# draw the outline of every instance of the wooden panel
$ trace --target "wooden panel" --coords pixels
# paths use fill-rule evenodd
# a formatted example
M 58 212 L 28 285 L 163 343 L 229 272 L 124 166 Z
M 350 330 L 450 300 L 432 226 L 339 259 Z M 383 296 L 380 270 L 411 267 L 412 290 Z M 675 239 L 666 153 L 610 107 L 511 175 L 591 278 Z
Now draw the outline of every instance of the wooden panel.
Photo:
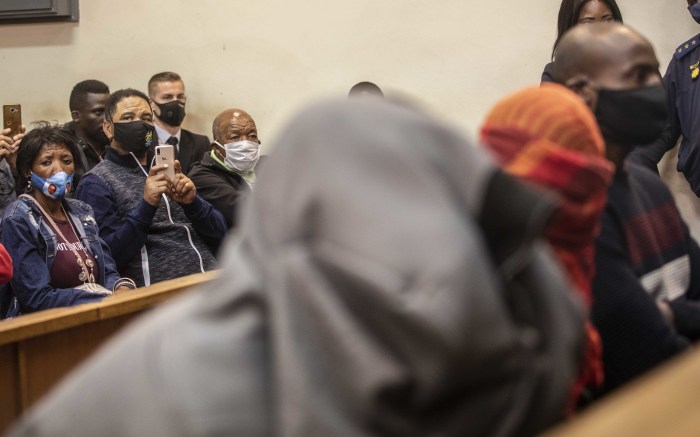
M 90 323 L 51 334 L 28 339 L 19 343 L 20 389 L 22 394 L 21 405 L 24 411 L 47 392 L 64 376 L 91 354 L 111 336 L 132 319 L 136 315 L 131 315 L 104 321 Z
M 578 418 L 547 433 L 545 437 L 629 436 L 640 437 L 694 437 L 700 435 L 700 350 L 695 350 L 660 368 L 596 404 Z
M 0 346 L 0 430 L 4 429 L 16 419 L 21 411 L 20 395 L 19 384 L 19 373 L 16 344 L 11 344 Z
M 108 339 L 132 320 L 163 301 L 215 279 L 219 272 L 210 272 L 163 282 L 128 293 L 107 298 L 100 302 L 73 307 L 48 310 L 0 322 L 0 394 L 0 434 L 23 412 L 50 390 L 58 382 L 98 348 Z

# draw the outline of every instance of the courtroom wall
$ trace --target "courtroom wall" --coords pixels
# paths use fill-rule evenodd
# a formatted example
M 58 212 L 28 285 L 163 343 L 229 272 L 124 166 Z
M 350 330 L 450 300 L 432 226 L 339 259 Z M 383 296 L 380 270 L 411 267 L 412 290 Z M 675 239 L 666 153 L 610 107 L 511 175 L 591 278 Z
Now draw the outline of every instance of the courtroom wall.
M 71 87 L 81 79 L 94 78 L 107 82 L 113 90 L 126 87 L 146 88 L 146 82 L 153 73 L 165 70 L 177 71 L 184 77 L 190 102 L 184 127 L 210 135 L 211 120 L 222 109 L 234 106 L 245 108 L 254 116 L 266 147 L 295 110 L 318 97 L 345 94 L 351 85 L 361 80 L 373 80 L 389 92 L 413 96 L 432 112 L 465 130 L 474 132 L 490 106 L 507 92 L 538 82 L 541 71 L 549 57 L 554 37 L 559 0 L 493 1 L 459 0 L 316 0 L 294 1 L 268 0 L 245 1 L 237 0 L 80 0 L 80 23 L 13 25 L 0 25 L 0 104 L 22 103 L 26 121 L 45 119 L 65 122 L 69 117 L 67 101 Z M 626 21 L 647 35 L 655 45 L 664 69 L 675 46 L 698 31 L 681 0 L 619 0 Z

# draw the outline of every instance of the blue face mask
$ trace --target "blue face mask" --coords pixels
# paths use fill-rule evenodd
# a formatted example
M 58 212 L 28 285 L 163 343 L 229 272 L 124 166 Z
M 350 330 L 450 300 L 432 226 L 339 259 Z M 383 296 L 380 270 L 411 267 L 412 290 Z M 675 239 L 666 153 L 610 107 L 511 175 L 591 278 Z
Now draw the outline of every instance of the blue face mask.
M 697 4 L 694 4 L 688 8 L 693 19 L 700 24 L 700 4 L 696 3 Z
M 42 191 L 43 194 L 48 197 L 57 200 L 61 200 L 66 194 L 71 192 L 72 186 L 73 174 L 68 175 L 65 171 L 61 171 L 46 179 L 41 177 L 32 172 L 31 175 L 31 183 L 34 188 Z

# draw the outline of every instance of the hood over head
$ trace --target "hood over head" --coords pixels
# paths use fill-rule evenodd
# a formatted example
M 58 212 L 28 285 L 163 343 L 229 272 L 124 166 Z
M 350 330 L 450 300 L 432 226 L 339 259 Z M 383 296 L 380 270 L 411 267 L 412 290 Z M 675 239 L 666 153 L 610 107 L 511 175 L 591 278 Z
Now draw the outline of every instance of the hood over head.
M 521 257 L 510 278 L 502 278 L 484 239 L 478 220 L 492 179 L 498 173 L 487 157 L 450 129 L 424 115 L 383 101 L 324 102 L 303 112 L 282 132 L 243 212 L 238 236 L 226 247 L 221 278 L 203 290 L 158 311 L 132 329 L 96 360 L 63 390 L 43 406 L 60 403 L 63 417 L 70 417 L 67 404 L 80 404 L 82 417 L 93 417 L 86 409 L 106 406 L 95 397 L 118 399 L 121 378 L 130 381 L 129 401 L 114 409 L 130 420 L 109 422 L 118 431 L 135 426 L 141 433 L 164 427 L 176 435 L 199 434 L 305 436 L 405 435 L 510 435 L 535 433 L 563 414 L 569 382 L 574 373 L 581 318 L 560 273 L 540 246 L 529 238 L 531 256 Z M 80 387 L 89 382 L 90 374 L 119 388 L 102 396 Z M 147 417 L 136 404 L 140 398 L 151 405 Z

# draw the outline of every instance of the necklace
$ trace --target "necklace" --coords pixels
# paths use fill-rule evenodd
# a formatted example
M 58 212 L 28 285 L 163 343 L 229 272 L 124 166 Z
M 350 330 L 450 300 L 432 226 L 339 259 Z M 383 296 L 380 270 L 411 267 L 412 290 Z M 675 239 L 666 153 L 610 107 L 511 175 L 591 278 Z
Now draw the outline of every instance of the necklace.
M 76 258 L 77 263 L 81 269 L 78 279 L 84 283 L 88 282 L 95 283 L 94 268 L 94 263 L 90 257 L 85 247 L 81 242 L 69 216 L 61 204 L 61 208 L 78 243 L 78 246 L 85 256 L 85 261 L 80 255 L 72 243 L 69 242 L 51 216 L 43 208 L 36 199 L 28 195 L 24 194 L 19 197 L 26 197 L 32 200 L 38 207 L 41 212 L 50 223 L 58 235 L 60 237 Z
M 82 271 L 79 275 L 78 279 L 84 283 L 87 282 L 95 283 L 94 270 L 94 264 L 87 251 L 84 244 L 82 244 L 75 228 L 69 216 L 61 204 L 61 208 L 78 243 L 80 249 L 84 255 L 84 260 L 71 244 L 70 244 L 57 227 L 56 228 L 59 234 L 66 244 L 68 246 L 72 249 L 74 255 L 76 256 L 78 265 L 80 266 Z M 89 267 L 89 273 L 87 272 Z

